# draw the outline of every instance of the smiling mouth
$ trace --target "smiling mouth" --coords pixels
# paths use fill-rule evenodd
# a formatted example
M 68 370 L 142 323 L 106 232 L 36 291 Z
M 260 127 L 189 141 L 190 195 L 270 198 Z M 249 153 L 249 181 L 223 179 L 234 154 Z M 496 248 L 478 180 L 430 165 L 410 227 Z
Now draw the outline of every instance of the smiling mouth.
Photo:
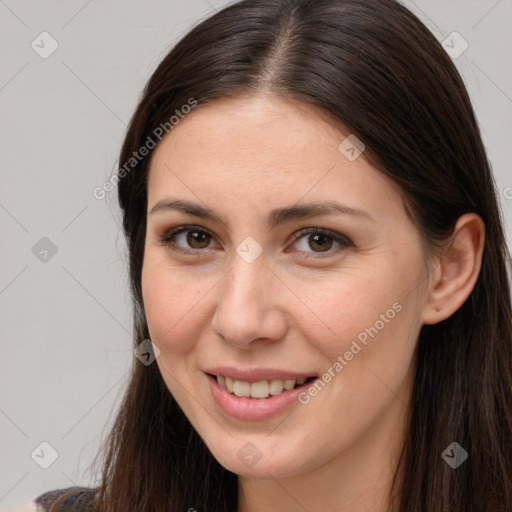
M 273 396 L 304 386 L 318 377 L 315 376 L 306 378 L 304 377 L 297 379 L 288 379 L 284 380 L 278 379 L 264 380 L 256 382 L 250 382 L 237 380 L 219 375 L 207 374 L 210 378 L 215 379 L 219 386 L 235 396 L 243 398 L 264 399 Z

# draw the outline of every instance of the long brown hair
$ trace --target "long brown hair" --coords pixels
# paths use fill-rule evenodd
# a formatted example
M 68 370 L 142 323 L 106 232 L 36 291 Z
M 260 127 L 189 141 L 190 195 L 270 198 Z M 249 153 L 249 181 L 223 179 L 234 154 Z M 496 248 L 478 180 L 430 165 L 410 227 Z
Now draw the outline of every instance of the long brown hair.
M 120 165 L 129 161 L 153 133 L 193 97 L 200 107 L 217 98 L 247 95 L 265 90 L 277 96 L 310 104 L 358 137 L 366 145 L 365 159 L 402 187 L 410 213 L 429 248 L 448 239 L 459 216 L 473 211 L 481 216 L 486 226 L 486 239 L 480 276 L 468 300 L 454 315 L 439 324 L 422 328 L 417 345 L 417 367 L 409 418 L 409 428 L 399 465 L 405 477 L 396 491 L 401 498 L 400 512 L 510 512 L 512 508 L 512 322 L 509 278 L 510 263 L 492 173 L 467 91 L 452 61 L 429 30 L 405 7 L 393 0 L 245 0 L 229 6 L 197 25 L 168 53 L 149 80 L 130 123 L 120 155 Z M 166 387 L 156 364 L 145 366 L 134 358 L 130 381 L 101 456 L 103 473 L 90 508 L 102 512 L 155 512 L 193 510 L 213 512 L 236 512 L 238 500 L 237 476 L 217 463 Z M 123 215 L 123 227 L 128 246 L 134 323 L 134 348 L 149 337 L 141 289 L 141 275 L 146 227 L 148 154 L 118 179 L 118 196 Z M 455 471 L 440 456 L 454 440 L 469 453 L 469 458 Z

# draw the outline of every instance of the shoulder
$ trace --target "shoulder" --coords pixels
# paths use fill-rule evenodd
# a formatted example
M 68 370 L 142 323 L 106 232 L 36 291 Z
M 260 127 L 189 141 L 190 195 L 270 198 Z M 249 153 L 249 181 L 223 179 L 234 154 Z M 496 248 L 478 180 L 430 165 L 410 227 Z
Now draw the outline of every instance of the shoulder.
M 50 490 L 40 495 L 33 501 L 35 508 L 31 509 L 27 507 L 27 512 L 49 512 L 52 505 L 59 499 L 59 504 L 61 504 L 66 507 L 77 507 L 76 510 L 79 510 L 80 505 L 84 506 L 91 502 L 94 495 L 95 489 L 84 487 L 69 487 L 69 488 Z

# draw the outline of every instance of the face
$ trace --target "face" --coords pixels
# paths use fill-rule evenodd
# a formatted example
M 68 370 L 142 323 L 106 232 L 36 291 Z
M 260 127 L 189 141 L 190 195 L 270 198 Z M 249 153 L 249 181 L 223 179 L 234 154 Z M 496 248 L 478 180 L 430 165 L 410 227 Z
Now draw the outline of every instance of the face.
M 407 216 L 399 188 L 360 156 L 348 137 L 310 106 L 262 95 L 251 97 L 223 99 L 197 108 L 182 119 L 154 150 L 149 171 L 147 229 L 142 277 L 143 298 L 151 339 L 161 352 L 156 362 L 170 392 L 217 460 L 226 468 L 240 475 L 277 478 L 307 473 L 348 452 L 385 425 L 392 426 L 399 407 L 407 404 L 412 383 L 415 347 L 425 307 L 428 270 L 419 232 Z M 237 397 L 209 375 L 218 373 L 235 379 L 234 394 L 270 396 L 269 398 Z M 301 385 L 300 377 L 317 377 Z

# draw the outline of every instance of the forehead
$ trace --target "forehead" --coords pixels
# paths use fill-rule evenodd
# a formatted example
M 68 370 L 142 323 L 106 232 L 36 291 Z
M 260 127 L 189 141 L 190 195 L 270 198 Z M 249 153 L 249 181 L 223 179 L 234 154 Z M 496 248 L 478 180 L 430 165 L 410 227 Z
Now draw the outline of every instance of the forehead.
M 326 115 L 310 105 L 267 95 L 240 96 L 218 99 L 204 105 L 200 105 L 182 118 L 155 150 L 157 154 L 164 149 L 177 151 L 180 147 L 194 147 L 200 156 L 202 150 L 208 150 L 214 157 L 221 153 L 233 160 L 237 158 L 237 150 L 248 151 L 252 150 L 260 156 L 259 161 L 267 156 L 269 160 L 277 153 L 287 160 L 297 159 L 299 154 L 307 153 L 310 146 L 314 144 L 317 151 L 328 151 L 336 147 L 343 134 L 325 120 Z M 246 167 L 252 162 L 245 162 Z
M 308 200 L 330 197 L 336 197 L 359 205 L 400 200 L 398 187 L 373 167 L 361 156 L 355 159 L 349 158 L 339 148 L 346 149 L 348 133 L 335 126 L 323 112 L 310 105 L 266 95 L 259 96 L 223 98 L 206 105 L 200 105 L 184 116 L 155 149 L 151 159 L 148 183 L 148 200 L 149 206 L 164 197 L 166 193 L 180 191 L 190 197 L 221 201 L 236 194 L 239 199 L 244 198 L 247 204 L 255 203 L 296 202 L 307 196 Z

